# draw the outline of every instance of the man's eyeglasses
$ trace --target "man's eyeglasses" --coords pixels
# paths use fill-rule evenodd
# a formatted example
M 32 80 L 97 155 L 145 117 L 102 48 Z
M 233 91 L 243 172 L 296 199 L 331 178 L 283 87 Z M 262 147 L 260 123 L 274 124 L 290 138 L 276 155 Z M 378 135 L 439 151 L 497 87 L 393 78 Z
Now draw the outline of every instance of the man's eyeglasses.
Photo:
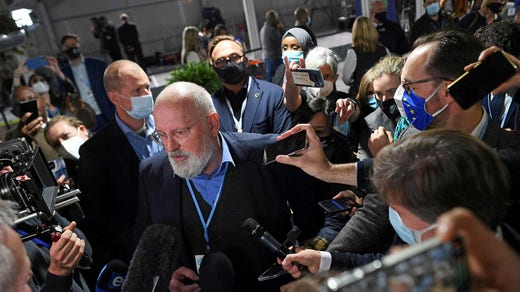
M 191 129 L 201 121 L 209 116 L 204 116 L 198 120 L 188 127 L 174 130 L 169 134 L 166 133 L 161 131 L 154 131 L 151 136 L 154 141 L 160 145 L 162 145 L 166 142 L 171 138 L 175 138 L 177 142 L 182 142 L 186 140 L 189 136 L 191 132 Z
M 424 83 L 436 80 L 452 81 L 451 80 L 443 77 L 438 76 L 434 76 L 429 78 L 416 81 L 410 81 L 406 80 L 402 82 L 402 85 L 403 89 L 408 93 L 406 94 L 410 94 L 411 86 L 411 85 L 416 84 Z
M 236 53 L 233 53 L 227 57 L 223 57 L 216 59 L 213 63 L 213 65 L 217 68 L 221 68 L 225 66 L 228 62 L 239 63 L 240 61 L 244 56 L 245 55 L 240 55 Z

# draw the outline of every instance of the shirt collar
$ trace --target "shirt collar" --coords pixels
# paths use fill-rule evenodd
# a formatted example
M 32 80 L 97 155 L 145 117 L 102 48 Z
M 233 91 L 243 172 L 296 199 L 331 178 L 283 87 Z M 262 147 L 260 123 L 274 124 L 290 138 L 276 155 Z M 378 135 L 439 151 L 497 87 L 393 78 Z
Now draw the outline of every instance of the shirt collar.
M 480 121 L 470 134 L 475 137 L 480 138 L 481 138 L 483 131 L 485 131 L 486 125 L 487 125 L 488 117 L 486 110 L 482 107 L 483 114 L 481 119 Z
M 116 122 L 125 135 L 133 134 L 137 135 L 138 134 L 122 121 L 118 115 L 116 111 L 115 118 Z M 155 123 L 152 115 L 150 115 L 145 119 L 146 131 L 146 136 L 150 135 L 154 132 L 155 128 Z
M 81 53 L 80 58 L 81 56 L 81 62 L 77 65 L 72 64 L 70 60 L 70 58 L 68 62 L 69 64 L 72 68 L 77 67 L 83 65 L 84 65 L 85 61 L 84 57 Z

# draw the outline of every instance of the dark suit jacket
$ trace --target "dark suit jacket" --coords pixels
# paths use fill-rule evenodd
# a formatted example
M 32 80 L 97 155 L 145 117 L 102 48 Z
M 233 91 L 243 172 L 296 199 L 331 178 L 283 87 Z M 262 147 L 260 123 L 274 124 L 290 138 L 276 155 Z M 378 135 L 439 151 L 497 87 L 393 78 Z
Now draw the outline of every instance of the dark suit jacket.
M 341 251 L 363 253 L 370 252 L 367 248 L 373 247 L 374 243 L 380 241 L 383 234 L 388 234 L 388 228 L 392 229 L 388 218 L 388 205 L 380 200 L 376 194 L 366 196 L 364 202 L 364 207 L 360 208 L 340 232 L 334 241 L 329 245 L 328 250 L 333 251 Z M 520 181 L 516 178 L 520 177 L 520 137 L 512 134 L 502 129 L 490 119 L 485 132 L 482 141 L 495 150 L 508 167 L 512 177 L 511 196 L 513 203 L 507 218 L 503 220 L 518 231 L 520 219 L 519 215 Z M 369 173 L 372 166 L 372 159 L 368 159 L 358 162 L 358 187 L 366 189 L 374 192 L 369 179 Z M 417 132 L 414 127 L 408 127 L 402 134 L 402 136 Z
M 100 59 L 87 57 L 84 57 L 85 65 L 87 72 L 92 92 L 101 111 L 103 116 L 106 121 L 110 121 L 114 117 L 115 109 L 113 105 L 106 94 L 104 87 L 103 79 L 103 75 L 106 68 L 107 64 Z M 72 71 L 70 63 L 66 63 L 61 69 L 67 78 L 68 77 L 71 81 L 73 81 L 77 89 L 78 87 L 77 82 L 74 77 Z
M 520 102 L 520 88 L 513 98 L 506 116 L 505 115 L 505 120 L 503 128 L 509 128 L 513 130 L 520 130 L 520 112 L 519 108 Z M 485 110 L 489 113 L 489 98 L 483 98 L 481 103 Z M 501 122 L 496 121 L 498 125 Z
M 81 223 L 82 228 L 88 236 L 94 251 L 94 258 L 99 265 L 103 265 L 112 259 L 117 258 L 129 262 L 135 246 L 132 238 L 137 210 L 138 170 L 140 160 L 114 118 L 109 124 L 84 143 L 80 149 L 78 184 L 81 191 L 80 203 L 85 211 L 85 221 Z
M 285 179 L 289 169 L 298 170 L 295 168 L 277 164 L 267 167 L 263 166 L 261 161 L 263 145 L 274 141 L 276 135 L 256 135 L 258 134 L 225 132 L 221 134 L 226 141 L 238 171 L 244 180 L 243 185 L 248 189 L 248 194 L 223 193 L 221 200 L 229 196 L 248 196 L 252 198 L 255 213 L 248 216 L 258 221 L 271 234 L 281 242 L 285 239 L 290 224 L 289 217 L 289 210 L 286 202 L 298 202 L 293 207 L 294 213 L 303 215 L 312 218 L 312 214 L 303 210 L 304 202 L 308 202 L 308 196 L 295 186 L 294 181 Z M 180 241 L 179 249 L 180 261 L 183 265 L 194 268 L 194 261 L 193 254 L 187 246 L 185 235 L 195 230 L 186 230 L 183 224 L 182 190 L 185 185 L 184 179 L 174 175 L 173 170 L 167 158 L 167 154 L 163 152 L 143 161 L 140 166 L 140 181 L 136 238 L 149 224 L 165 223 L 173 225 L 179 233 Z M 269 264 L 274 262 L 274 257 L 256 242 L 247 238 L 244 231 L 244 240 L 248 246 L 248 253 L 265 254 L 264 259 Z M 213 230 L 217 235 L 213 241 L 214 245 L 228 245 L 233 243 L 226 242 L 226 237 L 221 235 L 218 230 Z M 222 210 L 217 207 L 214 219 L 211 224 L 218 224 L 219 212 L 228 212 L 233 210 Z M 241 229 L 241 225 L 247 218 L 229 223 L 234 225 L 233 230 Z M 251 267 L 247 268 L 248 271 L 258 270 L 259 263 L 250 263 Z M 308 230 L 307 226 L 301 226 L 299 220 L 295 219 L 295 224 L 303 230 Z M 300 181 L 296 184 L 305 185 L 305 181 Z M 262 271 L 268 267 L 263 263 Z M 242 257 L 251 256 L 243 253 Z M 212 233 L 210 224 L 210 239 Z
M 282 133 L 289 129 L 291 124 L 290 114 L 284 104 L 284 93 L 281 87 L 265 81 L 251 78 L 250 89 L 248 93 L 246 108 L 244 113 L 242 122 L 243 132 L 258 133 L 262 134 L 273 133 Z M 228 107 L 223 88 L 212 95 L 213 102 L 220 117 L 220 130 L 224 132 L 236 132 L 234 121 Z
M 126 22 L 122 24 L 117 28 L 117 32 L 119 39 L 119 41 L 123 44 L 123 48 L 126 52 L 130 51 L 134 49 L 138 46 L 140 46 L 139 38 L 137 29 L 136 24 L 130 22 Z M 130 50 L 129 46 L 130 47 L 135 47 Z

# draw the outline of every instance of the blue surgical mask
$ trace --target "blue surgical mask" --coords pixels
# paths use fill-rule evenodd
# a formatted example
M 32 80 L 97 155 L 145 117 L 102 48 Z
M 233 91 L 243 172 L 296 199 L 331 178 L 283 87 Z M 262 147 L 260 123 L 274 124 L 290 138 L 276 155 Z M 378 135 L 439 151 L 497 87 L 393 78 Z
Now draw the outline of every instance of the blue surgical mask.
M 438 2 L 436 2 L 431 4 L 426 7 L 427 14 L 430 16 L 434 16 L 438 14 L 440 10 L 440 6 Z
M 377 109 L 378 108 L 378 104 L 377 100 L 375 96 L 375 94 L 372 94 L 368 96 L 367 102 L 369 106 L 373 109 Z
M 431 114 L 425 109 L 426 103 L 438 92 L 442 85 L 442 82 L 428 98 L 424 99 L 414 93 L 412 89 L 409 90 L 409 95 L 406 90 L 403 90 L 403 96 L 402 100 L 406 116 L 415 128 L 421 131 L 425 130 L 431 123 L 436 116 L 446 109 L 448 103 L 440 109 L 436 113 Z
M 131 110 L 126 109 L 121 104 L 121 106 L 132 118 L 137 119 L 143 119 L 149 116 L 153 113 L 154 103 L 153 97 L 150 93 L 149 95 L 138 96 L 129 98 L 131 103 Z M 128 98 L 128 97 L 118 94 L 121 96 Z
M 399 237 L 405 242 L 411 245 L 418 244 L 422 242 L 422 238 L 425 233 L 436 228 L 438 226 L 435 224 L 433 224 L 428 227 L 421 230 L 417 230 L 409 228 L 404 224 L 397 211 L 391 207 L 389 207 L 389 219 L 392 226 L 396 232 Z
M 293 62 L 294 61 L 298 64 L 300 64 L 300 59 L 303 59 L 304 57 L 303 51 L 289 50 L 288 51 L 284 51 L 282 54 L 282 58 L 285 62 L 285 57 L 287 57 L 289 61 L 289 64 Z

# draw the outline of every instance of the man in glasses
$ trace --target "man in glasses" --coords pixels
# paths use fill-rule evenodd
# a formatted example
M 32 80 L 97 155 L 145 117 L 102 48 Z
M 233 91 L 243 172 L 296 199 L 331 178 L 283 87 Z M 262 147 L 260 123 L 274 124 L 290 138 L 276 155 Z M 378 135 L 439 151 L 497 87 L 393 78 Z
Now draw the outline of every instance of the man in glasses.
M 179 257 L 180 266 L 175 268 L 170 284 L 170 291 L 195 291 L 200 286 L 206 292 L 207 276 L 215 276 L 220 289 L 211 286 L 212 291 L 279 291 L 280 279 L 263 282 L 256 281 L 259 275 L 275 262 L 275 256 L 247 234 L 241 226 L 247 218 L 254 218 L 271 234 L 281 242 L 285 239 L 291 224 L 288 200 L 293 211 L 294 224 L 302 228 L 302 238 L 309 228 L 298 220 L 297 214 L 313 217 L 309 212 L 302 212 L 301 205 L 312 203 L 307 199 L 309 191 L 303 192 L 293 185 L 288 176 L 297 169 L 279 165 L 265 167 L 262 162 L 264 144 L 275 142 L 275 135 L 241 134 L 221 131 L 220 119 L 209 93 L 201 86 L 187 82 L 176 82 L 165 88 L 158 97 L 154 113 L 157 128 L 154 138 L 163 145 L 166 151 L 144 161 L 140 167 L 139 209 L 136 226 L 139 235 L 150 224 L 167 222 L 173 225 L 179 234 L 178 246 L 174 253 Z M 219 253 L 230 260 L 234 273 L 220 270 L 215 273 L 205 273 L 206 259 L 212 259 Z M 298 185 L 306 185 L 308 180 L 303 180 Z M 234 281 L 225 281 L 234 277 Z
M 236 41 L 233 36 L 216 36 L 209 45 L 208 50 L 210 58 L 210 64 L 224 86 L 212 95 L 213 101 L 221 119 L 221 131 L 264 133 L 282 133 L 290 128 L 290 115 L 284 104 L 284 94 L 282 88 L 266 81 L 256 79 L 248 73 L 247 66 L 248 60 L 240 43 Z
M 116 257 L 128 263 L 135 247 L 131 240 L 137 208 L 138 166 L 140 161 L 161 151 L 162 147 L 153 141 L 151 136 L 155 129 L 155 123 L 152 116 L 154 102 L 150 88 L 150 82 L 146 74 L 138 64 L 128 60 L 119 60 L 109 65 L 104 73 L 104 84 L 107 95 L 117 110 L 110 123 L 85 142 L 80 148 L 80 155 L 78 173 L 78 185 L 81 191 L 81 203 L 85 213 L 85 220 L 81 226 L 88 235 L 93 247 L 96 266 L 92 267 L 96 275 L 104 264 Z
M 444 128 L 462 131 L 477 137 L 496 150 L 508 167 L 512 177 L 518 177 L 520 173 L 520 138 L 501 129 L 494 121 L 490 120 L 481 105 L 477 103 L 465 110 L 457 104 L 446 89 L 449 84 L 464 72 L 465 66 L 476 61 L 484 47 L 473 36 L 466 32 L 458 30 L 448 30 L 425 36 L 417 40 L 415 49 L 408 56 L 402 71 L 401 80 L 402 84 L 393 97 L 397 100 L 402 100 L 403 112 L 414 126 L 403 131 L 402 138 L 413 133 L 418 129 L 425 130 L 432 128 Z M 365 160 L 354 164 L 333 165 L 325 159 L 320 147 L 319 141 L 307 125 L 300 125 L 292 128 L 291 133 L 307 130 L 309 146 L 299 157 L 278 157 L 277 162 L 298 166 L 308 173 L 326 181 L 354 185 L 374 192 L 369 175 L 371 168 L 371 160 Z M 388 206 L 382 202 L 373 193 L 364 198 L 364 208 L 359 209 L 336 238 L 329 246 L 329 250 L 364 253 L 371 251 L 377 242 L 387 239 L 383 235 L 390 226 L 388 219 Z M 510 196 L 514 204 L 513 211 L 517 211 L 520 188 L 518 180 L 512 180 Z M 505 221 L 518 231 L 520 219 L 515 217 L 510 211 Z

